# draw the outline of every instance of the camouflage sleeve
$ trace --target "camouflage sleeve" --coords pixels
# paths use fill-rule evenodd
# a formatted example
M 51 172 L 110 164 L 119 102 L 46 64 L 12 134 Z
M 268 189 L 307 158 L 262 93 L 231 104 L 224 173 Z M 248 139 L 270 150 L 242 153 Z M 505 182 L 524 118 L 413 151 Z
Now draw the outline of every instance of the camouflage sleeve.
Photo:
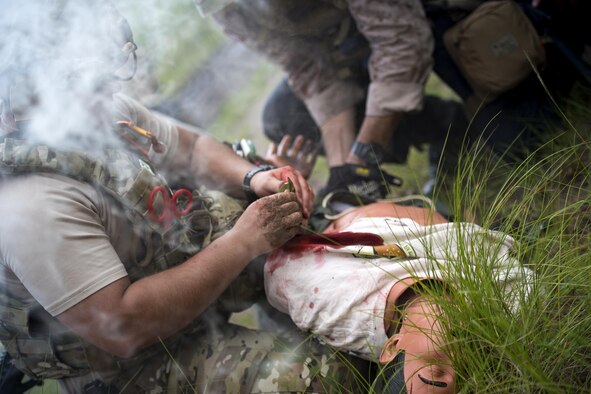
M 311 39 L 270 28 L 259 18 L 254 17 L 243 10 L 239 4 L 234 4 L 213 15 L 215 20 L 221 25 L 226 33 L 279 66 L 287 73 L 290 85 L 293 90 L 306 104 L 317 124 L 321 125 L 328 119 L 344 110 L 352 107 L 364 98 L 364 88 L 352 81 L 339 78 L 338 71 L 331 58 L 331 53 L 322 39 Z
M 160 387 L 167 387 L 170 392 L 255 393 L 297 393 L 312 392 L 319 393 L 368 392 L 367 375 L 369 364 L 365 361 L 324 346 L 302 333 L 284 330 L 281 336 L 275 333 L 250 330 L 231 324 L 226 324 L 203 333 L 196 338 L 187 337 L 184 343 L 179 346 L 179 351 L 175 358 L 181 368 L 169 368 L 171 372 L 167 382 L 162 382 Z M 150 366 L 141 371 L 144 379 L 153 386 L 147 386 L 156 392 L 158 380 L 164 373 L 149 375 Z M 208 325 L 215 326 L 211 320 Z
M 369 42 L 371 47 L 370 68 L 371 83 L 369 89 L 367 107 L 366 111 L 368 115 L 383 115 L 396 111 L 411 111 L 419 109 L 422 105 L 424 84 L 431 70 L 432 62 L 433 40 L 431 30 L 420 0 L 349 0 L 349 9 L 355 20 L 360 31 Z

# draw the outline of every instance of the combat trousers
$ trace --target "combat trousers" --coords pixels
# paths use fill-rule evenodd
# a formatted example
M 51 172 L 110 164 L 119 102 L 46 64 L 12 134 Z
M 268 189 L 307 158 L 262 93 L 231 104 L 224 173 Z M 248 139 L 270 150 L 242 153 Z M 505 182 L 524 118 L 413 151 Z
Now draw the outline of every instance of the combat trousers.
M 206 314 L 203 327 L 192 335 L 186 335 L 172 349 L 165 349 L 160 355 L 130 369 L 127 380 L 121 377 L 113 386 L 116 392 L 145 393 L 266 393 L 289 392 L 367 392 L 369 385 L 369 362 L 332 350 L 313 339 L 295 331 L 289 334 L 283 332 L 281 337 L 272 333 L 248 329 L 237 325 L 220 322 Z

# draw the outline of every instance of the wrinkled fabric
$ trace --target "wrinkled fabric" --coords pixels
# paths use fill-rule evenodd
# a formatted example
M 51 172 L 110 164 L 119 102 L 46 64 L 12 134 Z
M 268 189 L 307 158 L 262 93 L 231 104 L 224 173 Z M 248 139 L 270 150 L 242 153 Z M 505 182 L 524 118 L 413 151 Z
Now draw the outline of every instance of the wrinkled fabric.
M 347 57 L 354 57 L 357 53 L 348 53 L 337 47 L 339 35 L 346 26 L 355 26 L 367 41 L 370 49 L 369 70 L 371 80 L 369 87 L 366 114 L 371 115 L 383 115 L 396 111 L 413 111 L 421 108 L 423 96 L 423 87 L 432 67 L 433 40 L 429 24 L 419 0 L 348 0 L 345 8 L 338 8 L 345 2 L 339 2 L 337 6 L 313 0 L 242 0 L 224 8 L 213 16 L 227 33 L 282 67 L 287 73 L 291 87 L 306 104 L 316 122 L 321 125 L 334 116 L 364 99 L 367 88 L 358 82 L 346 71 Z
M 351 243 L 345 251 L 343 245 L 313 243 L 295 246 L 289 243 L 269 256 L 265 268 L 265 289 L 270 304 L 289 315 L 299 328 L 318 336 L 327 343 L 343 351 L 349 351 L 368 360 L 376 361 L 387 339 L 384 323 L 384 316 L 388 295 L 393 286 L 400 281 L 434 279 L 449 282 L 463 265 L 473 266 L 472 258 L 482 263 L 490 274 L 491 280 L 496 281 L 507 296 L 506 302 L 511 306 L 514 300 L 513 287 L 516 283 L 524 284 L 523 280 L 530 272 L 509 255 L 515 241 L 510 236 L 469 223 L 447 223 L 423 226 L 410 219 L 374 217 L 357 218 L 341 232 L 358 235 L 354 238 L 359 242 L 378 236 L 383 244 L 395 244 L 405 251 L 406 258 L 369 258 L 356 254 L 366 243 Z M 326 238 L 332 233 L 325 233 Z

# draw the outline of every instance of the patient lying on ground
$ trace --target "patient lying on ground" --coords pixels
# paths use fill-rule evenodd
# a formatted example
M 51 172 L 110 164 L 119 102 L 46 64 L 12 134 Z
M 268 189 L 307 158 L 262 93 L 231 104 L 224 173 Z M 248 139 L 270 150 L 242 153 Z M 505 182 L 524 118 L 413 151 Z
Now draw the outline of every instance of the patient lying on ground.
M 528 273 L 508 254 L 514 242 L 510 236 L 469 223 L 449 223 L 444 217 L 429 209 L 396 205 L 391 203 L 381 202 L 353 209 L 332 222 L 323 234 L 298 236 L 268 257 L 265 269 L 265 285 L 268 301 L 277 309 L 288 314 L 300 329 L 312 333 L 328 344 L 366 359 L 393 366 L 388 381 L 389 392 L 431 392 L 438 393 L 455 392 L 455 374 L 445 350 L 445 336 L 438 319 L 441 312 L 435 300 L 416 293 L 418 284 L 430 286 L 448 284 L 453 263 L 466 250 L 484 257 L 484 263 L 493 265 L 494 279 L 508 290 Z

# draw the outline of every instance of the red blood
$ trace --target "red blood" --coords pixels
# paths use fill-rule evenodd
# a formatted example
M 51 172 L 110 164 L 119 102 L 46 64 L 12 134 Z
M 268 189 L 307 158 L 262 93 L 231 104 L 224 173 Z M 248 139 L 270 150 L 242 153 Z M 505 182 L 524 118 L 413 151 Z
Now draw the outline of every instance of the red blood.
M 311 309 L 315 308 L 314 307 L 314 303 L 312 302 L 310 302 L 309 307 Z
M 266 270 L 272 275 L 276 269 L 284 265 L 289 261 L 290 255 L 283 250 L 284 249 L 279 248 L 274 250 L 267 258 L 266 263 Z
M 337 233 L 315 234 L 300 235 L 293 238 L 281 247 L 273 251 L 267 258 L 266 270 L 272 275 L 276 269 L 284 265 L 289 261 L 298 259 L 302 257 L 304 253 L 313 253 L 317 254 L 315 262 L 320 263 L 324 262 L 321 255 L 326 245 L 335 248 L 351 245 L 378 246 L 384 243 L 383 239 L 378 235 L 371 233 L 339 232 Z
M 316 248 L 319 246 L 330 246 L 336 248 L 351 245 L 355 245 L 374 246 L 383 245 L 384 241 L 380 236 L 372 233 L 339 232 L 337 233 L 316 234 L 304 235 L 300 235 L 295 237 L 286 243 L 282 248 L 285 252 L 297 252 L 308 251 Z

